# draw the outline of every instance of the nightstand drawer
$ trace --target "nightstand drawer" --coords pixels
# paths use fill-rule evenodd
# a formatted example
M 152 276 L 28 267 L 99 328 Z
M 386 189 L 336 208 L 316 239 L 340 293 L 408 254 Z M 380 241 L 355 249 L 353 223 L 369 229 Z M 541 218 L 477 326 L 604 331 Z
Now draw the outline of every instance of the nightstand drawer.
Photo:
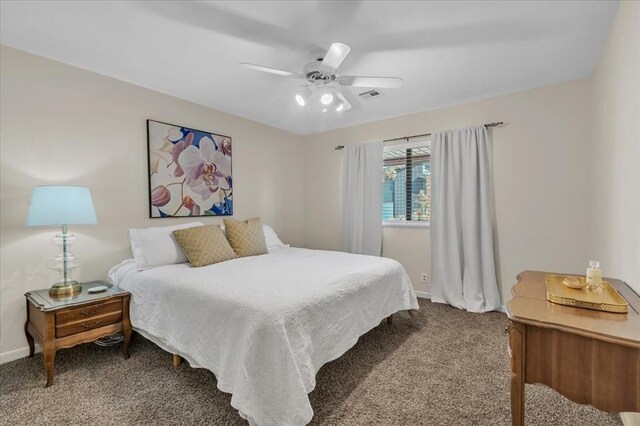
M 80 333 L 122 321 L 122 311 L 120 311 L 94 316 L 90 318 L 74 322 L 70 322 L 60 325 L 56 325 L 56 338 L 59 338 Z
M 56 313 L 56 325 L 64 325 L 64 324 L 92 318 L 98 316 L 122 310 L 122 299 L 117 299 L 98 304 L 87 305 L 80 307 L 70 309 L 66 309 Z

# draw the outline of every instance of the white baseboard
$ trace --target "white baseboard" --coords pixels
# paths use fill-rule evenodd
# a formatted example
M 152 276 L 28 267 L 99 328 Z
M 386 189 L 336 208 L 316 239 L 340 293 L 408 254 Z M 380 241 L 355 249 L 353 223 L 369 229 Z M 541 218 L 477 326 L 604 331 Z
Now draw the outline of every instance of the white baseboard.
M 6 352 L 0 354 L 0 364 L 4 364 L 21 358 L 27 357 L 29 354 L 29 347 L 24 347 L 18 349 Z M 40 347 L 37 343 L 35 346 L 35 352 L 38 353 L 42 351 Z
M 429 299 L 431 299 L 431 292 L 415 291 L 414 292 L 418 298 Z M 502 305 L 495 311 L 499 312 L 504 313 L 506 314 L 506 310 L 504 305 Z
M 431 294 L 430 292 L 414 291 L 414 292 L 418 298 L 429 299 L 431 299 Z
M 639 426 L 640 424 L 640 413 L 625 412 L 621 412 L 620 415 L 622 421 L 624 426 Z

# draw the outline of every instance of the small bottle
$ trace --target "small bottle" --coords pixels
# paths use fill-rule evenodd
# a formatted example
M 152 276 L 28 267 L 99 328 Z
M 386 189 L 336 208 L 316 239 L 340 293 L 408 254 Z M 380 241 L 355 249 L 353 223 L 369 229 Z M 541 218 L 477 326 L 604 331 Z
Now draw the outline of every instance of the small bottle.
M 599 266 L 599 261 L 589 260 L 589 266 L 586 271 L 586 275 L 587 287 L 589 290 L 596 291 L 601 291 L 602 285 L 602 272 Z

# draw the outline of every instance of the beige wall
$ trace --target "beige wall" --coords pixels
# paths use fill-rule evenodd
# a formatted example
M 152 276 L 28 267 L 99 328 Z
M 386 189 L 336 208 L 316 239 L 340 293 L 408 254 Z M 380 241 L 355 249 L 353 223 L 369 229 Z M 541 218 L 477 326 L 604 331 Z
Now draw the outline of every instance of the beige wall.
M 32 185 L 55 183 L 84 185 L 91 188 L 99 222 L 97 226 L 71 227 L 79 240 L 73 251 L 81 257 L 83 265 L 76 278 L 83 280 L 104 279 L 109 267 L 130 256 L 127 229 L 131 227 L 163 226 L 186 220 L 170 219 L 148 219 L 146 119 L 150 118 L 230 135 L 233 139 L 234 217 L 241 218 L 259 215 L 278 232 L 284 241 L 297 245 L 303 244 L 302 145 L 298 136 L 215 110 L 3 46 L 0 51 L 0 89 L 2 94 L 0 107 L 1 211 L 0 284 L 1 320 L 0 352 L 5 360 L 25 354 L 26 341 L 22 330 L 25 318 L 23 294 L 29 290 L 48 287 L 55 277 L 45 266 L 46 259 L 57 251 L 50 241 L 56 231 L 49 228 L 26 228 L 25 224 Z M 217 222 L 221 220 L 204 218 L 205 222 Z
M 342 152 L 333 150 L 335 145 L 370 141 L 496 121 L 505 121 L 505 127 L 493 129 L 493 165 L 497 230 L 498 275 L 503 300 L 508 300 L 517 272 L 528 269 L 583 273 L 587 261 L 586 238 L 588 219 L 585 210 L 587 203 L 586 168 L 590 134 L 591 79 L 582 79 L 575 81 L 420 113 L 310 136 L 305 139 L 305 226 L 306 244 L 312 248 L 339 249 L 341 245 L 341 168 Z M 430 272 L 428 234 L 427 229 L 400 229 L 386 228 L 383 237 L 383 255 L 397 259 L 405 266 L 417 290 L 429 292 L 429 287 L 421 283 L 421 274 Z
M 623 1 L 620 5 L 594 76 L 593 146 L 590 179 L 593 198 L 592 220 L 593 239 L 589 243 L 589 256 L 600 260 L 605 275 L 618 277 L 626 281 L 640 293 L 640 77 L 640 3 L 635 1 Z

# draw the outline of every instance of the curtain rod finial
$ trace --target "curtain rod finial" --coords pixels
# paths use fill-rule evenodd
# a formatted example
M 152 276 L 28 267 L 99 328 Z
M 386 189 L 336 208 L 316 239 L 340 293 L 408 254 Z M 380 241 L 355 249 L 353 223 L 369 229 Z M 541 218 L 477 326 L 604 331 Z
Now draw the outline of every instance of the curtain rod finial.
M 344 145 L 339 145 L 335 147 L 335 150 L 342 150 L 344 147 Z

